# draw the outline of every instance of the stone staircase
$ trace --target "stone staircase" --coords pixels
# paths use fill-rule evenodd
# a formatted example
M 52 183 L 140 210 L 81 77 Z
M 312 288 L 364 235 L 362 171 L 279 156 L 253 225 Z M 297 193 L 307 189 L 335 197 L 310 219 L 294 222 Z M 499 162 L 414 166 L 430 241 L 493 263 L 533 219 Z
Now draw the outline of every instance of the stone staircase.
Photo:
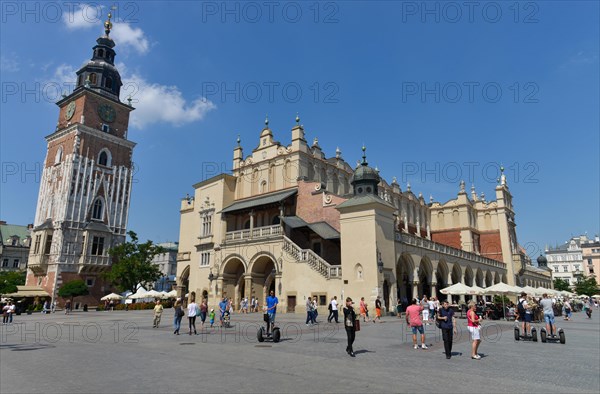
M 314 270 L 327 279 L 341 279 L 342 275 L 342 270 L 341 266 L 335 265 L 336 266 L 330 264 L 310 249 L 302 249 L 292 241 L 284 235 L 283 238 L 283 250 L 292 258 L 294 262 L 307 264 Z

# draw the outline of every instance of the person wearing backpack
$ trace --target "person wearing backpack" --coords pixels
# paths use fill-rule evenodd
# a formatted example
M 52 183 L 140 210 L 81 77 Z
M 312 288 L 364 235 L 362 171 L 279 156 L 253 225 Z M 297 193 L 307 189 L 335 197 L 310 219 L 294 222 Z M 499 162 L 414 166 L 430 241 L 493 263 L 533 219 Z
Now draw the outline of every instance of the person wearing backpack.
M 517 306 L 517 310 L 519 314 L 519 318 L 521 319 L 522 323 L 522 328 L 523 336 L 528 336 L 530 329 L 530 325 L 532 318 L 531 312 L 527 313 L 528 302 L 527 301 L 527 294 L 524 292 L 522 292 Z

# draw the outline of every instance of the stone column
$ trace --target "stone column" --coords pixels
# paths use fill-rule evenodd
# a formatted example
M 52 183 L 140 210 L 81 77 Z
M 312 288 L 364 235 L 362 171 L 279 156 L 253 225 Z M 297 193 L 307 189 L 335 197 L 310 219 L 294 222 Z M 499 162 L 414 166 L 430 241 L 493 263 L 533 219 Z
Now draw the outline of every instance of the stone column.
M 418 286 L 419 282 L 418 281 L 414 281 L 412 282 L 413 288 L 413 298 L 419 298 L 420 294 L 418 292 Z M 410 305 L 410 301 L 409 299 L 409 303 Z
M 246 274 L 245 276 L 244 274 L 245 288 L 245 292 L 244 296 L 248 298 L 248 300 L 251 300 L 252 294 L 252 279 L 251 274 Z
M 432 282 L 431 285 L 431 296 L 433 297 L 437 297 L 437 284 L 436 282 Z
M 250 233 L 249 237 L 252 238 L 252 236 L 254 225 L 255 212 L 253 211 L 251 211 L 250 214 Z

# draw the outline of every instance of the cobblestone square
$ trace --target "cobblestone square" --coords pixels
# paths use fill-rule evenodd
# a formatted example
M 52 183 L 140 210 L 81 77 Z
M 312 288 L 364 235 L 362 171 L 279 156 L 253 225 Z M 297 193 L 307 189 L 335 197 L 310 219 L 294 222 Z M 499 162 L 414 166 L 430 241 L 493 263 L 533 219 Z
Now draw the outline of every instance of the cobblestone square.
M 171 310 L 166 310 L 159 329 L 152 328 L 152 311 L 106 312 L 17 316 L 13 325 L 2 325 L 0 331 L 0 392 L 5 393 L 96 393 L 119 392 L 127 393 L 202 392 L 284 392 L 288 393 L 325 392 L 465 392 L 467 385 L 479 392 L 541 392 L 545 393 L 580 392 L 597 393 L 600 389 L 600 337 L 597 316 L 590 320 L 578 313 L 573 321 L 557 321 L 566 330 L 567 344 L 532 342 L 514 342 L 512 322 L 486 321 L 482 331 L 481 360 L 471 360 L 465 319 L 459 319 L 459 333 L 455 338 L 452 360 L 445 359 L 440 333 L 433 324 L 426 327 L 428 350 L 413 350 L 411 338 L 402 318 L 384 317 L 382 323 L 363 323 L 355 343 L 356 358 L 350 358 L 345 352 L 346 335 L 341 324 L 327 324 L 325 316 L 320 316 L 320 325 L 307 328 L 301 315 L 283 314 L 277 317 L 283 333 L 282 341 L 276 344 L 269 342 L 258 343 L 255 332 L 261 323 L 260 314 L 234 315 L 230 329 L 209 329 L 190 337 L 185 326 L 179 336 L 173 334 Z

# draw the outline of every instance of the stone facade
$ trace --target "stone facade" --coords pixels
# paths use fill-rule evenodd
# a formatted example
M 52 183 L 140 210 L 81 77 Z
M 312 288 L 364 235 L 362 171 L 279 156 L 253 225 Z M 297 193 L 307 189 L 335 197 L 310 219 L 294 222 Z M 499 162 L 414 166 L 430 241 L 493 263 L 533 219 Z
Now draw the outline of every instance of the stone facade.
M 600 241 L 597 236 L 594 240 L 589 239 L 585 234 L 580 236 L 573 237 L 562 245 L 553 247 L 546 247 L 545 254 L 548 262 L 548 266 L 552 271 L 552 275 L 553 279 L 561 278 L 572 285 L 585 275 L 597 274 L 600 269 Z
M 298 123 L 291 129 L 291 143 L 286 145 L 276 141 L 267 121 L 259 136 L 259 144 L 245 157 L 240 139 L 234 149 L 232 175 L 222 174 L 194 185 L 194 194 L 181 200 L 181 217 L 177 277 L 178 288 L 181 295 L 191 292 L 207 297 L 213 306 L 222 297 L 230 297 L 237 308 L 242 297 L 256 297 L 262 305 L 269 290 L 276 291 L 282 312 L 303 312 L 306 297 L 317 295 L 324 309 L 331 296 L 365 298 L 372 304 L 379 295 L 388 309 L 395 305 L 397 300 L 421 295 L 440 296 L 439 289 L 458 282 L 486 287 L 499 282 L 551 287 L 550 272 L 533 267 L 517 242 L 512 199 L 504 174 L 498 182 L 495 201 L 488 201 L 472 192 L 472 198 L 468 197 L 462 181 L 457 197 L 442 204 L 433 200 L 427 204 L 421 194 L 416 196 L 408 186 L 404 192 L 394 178 L 390 184 L 379 177 L 378 171 L 366 165 L 366 157 L 354 168 L 345 161 L 338 148 L 334 157 L 327 158 L 315 138 L 310 147 L 304 137 L 304 128 Z

